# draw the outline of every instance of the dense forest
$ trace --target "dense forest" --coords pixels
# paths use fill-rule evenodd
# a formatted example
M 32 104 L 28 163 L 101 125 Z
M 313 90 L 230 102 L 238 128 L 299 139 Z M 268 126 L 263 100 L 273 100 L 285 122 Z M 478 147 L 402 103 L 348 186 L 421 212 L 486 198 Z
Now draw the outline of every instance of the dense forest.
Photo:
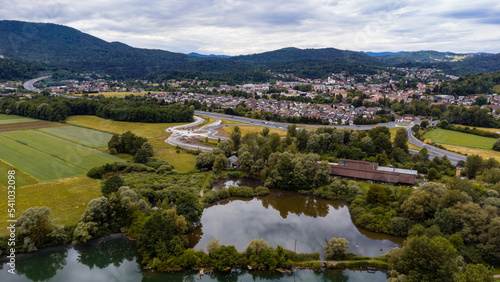
M 500 84 L 500 72 L 492 72 L 490 73 L 468 74 L 455 80 L 449 82 L 445 82 L 435 88 L 434 92 L 443 94 L 447 94 L 461 96 L 469 95 L 486 94 L 494 94 L 494 86 Z
M 30 62 L 19 60 L 4 58 L 0 60 L 0 81 L 25 80 L 27 80 L 37 76 L 41 71 L 46 71 L 50 69 L 44 64 L 37 62 Z
M 58 122 L 64 121 L 68 116 L 75 115 L 95 115 L 102 118 L 121 121 L 161 123 L 180 122 L 189 122 L 193 120 L 194 109 L 190 107 L 180 104 L 166 105 L 164 101 L 142 97 L 126 99 L 107 98 L 100 97 L 91 99 L 72 99 L 64 97 L 57 97 L 53 96 L 49 97 L 38 94 L 33 96 L 33 98 L 20 100 L 18 97 L 10 96 L 0 99 L 0 113 L 12 114 L 39 119 Z

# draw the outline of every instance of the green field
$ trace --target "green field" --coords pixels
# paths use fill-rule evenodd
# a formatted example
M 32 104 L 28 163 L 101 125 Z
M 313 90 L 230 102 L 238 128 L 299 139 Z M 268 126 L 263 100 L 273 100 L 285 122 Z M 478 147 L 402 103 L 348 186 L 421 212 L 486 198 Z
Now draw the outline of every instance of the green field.
M 39 129 L 38 131 L 44 132 L 44 133 L 79 144 L 89 147 L 96 148 L 106 147 L 108 143 L 112 136 L 112 134 L 89 129 L 73 126 L 67 126 L 65 127 L 59 127 Z
M 72 124 L 102 131 L 121 134 L 127 131 L 130 131 L 139 136 L 149 138 L 147 139 L 170 135 L 166 131 L 167 127 L 180 125 L 188 123 L 149 123 L 129 122 L 115 121 L 107 119 L 100 118 L 95 116 L 72 116 L 67 118 L 66 122 L 69 124 Z
M 19 187 L 38 183 L 37 179 L 31 176 L 20 170 L 16 169 L 12 166 L 2 161 L 0 161 L 0 173 L 3 177 L 0 177 L 0 185 L 2 185 L 6 187 L 8 186 L 8 178 L 4 176 L 8 175 L 7 174 L 7 171 L 12 170 L 16 170 L 15 177 L 15 183 L 16 187 Z
M 429 139 L 437 143 L 456 145 L 475 148 L 491 149 L 496 139 L 469 134 L 448 130 L 441 129 L 437 128 L 427 132 L 422 136 L 426 139 Z
M 16 218 L 19 218 L 24 210 L 31 207 L 40 206 L 46 206 L 50 208 L 52 213 L 50 217 L 55 223 L 68 226 L 76 224 L 85 210 L 89 201 L 102 195 L 99 180 L 91 179 L 83 175 L 74 177 L 62 179 L 20 187 L 16 191 Z M 0 236 L 7 236 L 7 212 L 0 214 Z M 7 188 L 0 186 L 0 196 L 7 198 Z M 7 210 L 7 201 L 0 201 L 0 210 L 5 211 Z
M 2 151 L 1 157 L 4 161 L 21 170 L 41 181 L 48 181 L 60 178 L 68 177 L 86 173 L 90 169 L 97 166 L 117 161 L 121 161 L 121 159 L 99 151 L 65 140 L 33 130 L 3 132 L 0 135 L 0 151 Z
M 37 121 L 36 119 L 28 118 L 15 115 L 8 115 L 0 114 L 0 124 L 9 124 L 20 123 Z
M 175 147 L 165 142 L 164 139 L 155 139 L 149 141 L 153 146 L 155 153 L 155 157 L 168 162 L 173 165 L 175 170 L 179 172 L 188 172 L 195 169 L 195 163 L 196 155 L 190 154 L 180 149 L 178 154 Z

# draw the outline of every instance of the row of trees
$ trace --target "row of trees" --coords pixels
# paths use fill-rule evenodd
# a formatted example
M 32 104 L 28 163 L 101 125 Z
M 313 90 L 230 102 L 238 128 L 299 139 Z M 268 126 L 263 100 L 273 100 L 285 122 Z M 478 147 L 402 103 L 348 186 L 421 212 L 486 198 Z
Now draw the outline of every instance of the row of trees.
M 0 99 L 0 113 L 12 114 L 45 120 L 60 122 L 65 120 L 68 116 L 75 115 L 95 115 L 102 118 L 119 121 L 142 122 L 160 123 L 181 122 L 189 122 L 193 120 L 194 109 L 190 107 L 180 104 L 166 105 L 164 101 L 149 98 L 123 99 L 114 98 L 78 99 L 71 99 L 63 97 L 46 97 L 42 95 L 35 95 L 30 99 L 26 98 L 22 100 L 15 96 L 10 96 Z

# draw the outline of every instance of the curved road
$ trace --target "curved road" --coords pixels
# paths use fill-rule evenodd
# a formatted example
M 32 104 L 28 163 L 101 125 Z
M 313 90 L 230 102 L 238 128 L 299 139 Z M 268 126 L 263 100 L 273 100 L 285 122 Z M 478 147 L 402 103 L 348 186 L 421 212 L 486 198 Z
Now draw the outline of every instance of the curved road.
M 429 152 L 430 158 L 432 157 L 431 155 L 442 157 L 446 155 L 449 160 L 450 160 L 452 164 L 456 165 L 460 160 L 466 161 L 467 157 L 467 156 L 455 153 L 445 150 L 436 147 L 425 143 L 415 138 L 410 129 L 408 129 L 408 141 L 413 144 L 421 148 L 426 148 Z
M 34 91 L 40 94 L 41 90 L 35 87 L 34 88 L 34 84 L 51 76 L 49 75 L 50 76 L 45 76 L 29 80 L 24 83 L 23 86 L 26 90 Z

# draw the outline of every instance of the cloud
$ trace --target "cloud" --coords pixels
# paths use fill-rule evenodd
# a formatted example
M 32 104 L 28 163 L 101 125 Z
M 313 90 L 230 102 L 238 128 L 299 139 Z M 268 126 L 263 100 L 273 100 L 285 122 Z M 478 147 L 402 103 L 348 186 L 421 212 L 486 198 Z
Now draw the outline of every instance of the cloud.
M 114 0 L 96 0 L 80 1 L 56 0 L 48 2 L 25 0 L 7 2 L 0 12 L 0 18 L 42 22 L 51 22 L 70 26 L 108 41 L 119 41 L 135 47 L 154 48 L 187 53 L 192 52 L 236 55 L 260 52 L 292 46 L 303 48 L 333 47 L 342 49 L 372 51 L 390 51 L 432 49 L 440 51 L 471 52 L 500 52 L 498 42 L 500 38 L 500 5 L 495 1 L 485 0 L 481 2 L 444 0 L 439 2 L 427 0 L 394 1 L 346 0 L 312 0 L 308 1 L 292 0 L 256 0 L 252 1 L 236 0 L 153 0 L 146 2 L 135 0 L 118 1 Z

